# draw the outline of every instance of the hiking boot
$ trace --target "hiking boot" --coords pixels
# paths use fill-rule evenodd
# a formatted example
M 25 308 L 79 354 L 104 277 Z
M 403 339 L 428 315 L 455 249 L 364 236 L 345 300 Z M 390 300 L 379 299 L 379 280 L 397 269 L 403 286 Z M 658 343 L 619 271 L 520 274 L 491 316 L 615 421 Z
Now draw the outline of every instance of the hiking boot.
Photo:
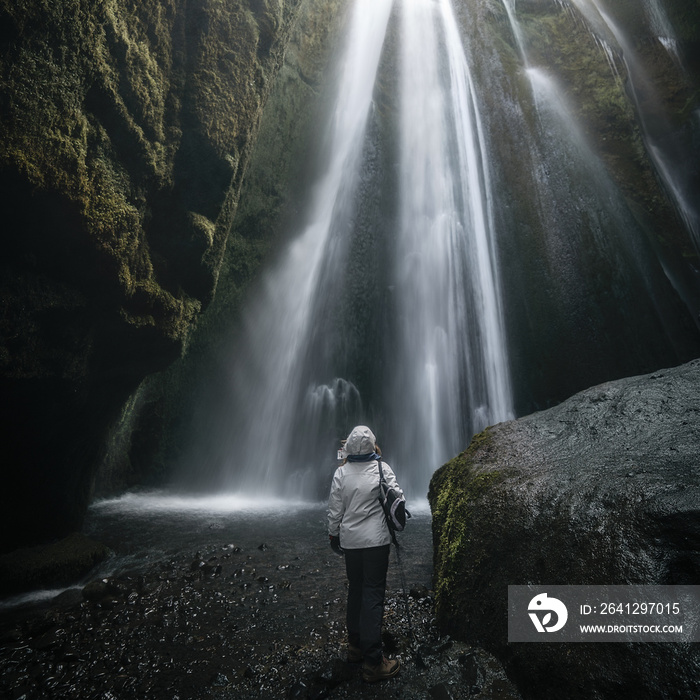
M 375 682 L 390 678 L 398 674 L 401 666 L 399 659 L 388 659 L 383 656 L 382 662 L 376 665 L 370 665 L 366 663 L 362 666 L 363 675 L 363 679 L 368 682 Z
M 347 661 L 350 663 L 355 663 L 359 662 L 363 660 L 363 655 L 362 650 L 352 644 L 348 644 L 347 653 Z

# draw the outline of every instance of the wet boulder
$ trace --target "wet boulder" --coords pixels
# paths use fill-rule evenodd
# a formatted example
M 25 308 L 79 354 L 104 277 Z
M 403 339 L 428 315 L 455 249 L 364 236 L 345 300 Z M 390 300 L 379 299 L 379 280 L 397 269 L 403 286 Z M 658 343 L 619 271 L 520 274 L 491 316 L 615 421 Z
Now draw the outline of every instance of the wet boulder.
M 75 583 L 88 573 L 91 569 L 108 556 L 109 548 L 79 533 L 73 533 L 67 537 L 49 544 L 19 549 L 0 556 L 0 597 L 43 588 L 52 588 L 69 585 Z
M 507 644 L 508 585 L 698 584 L 700 573 L 700 359 L 679 367 L 599 385 L 580 393 L 554 408 L 489 428 L 474 438 L 468 449 L 438 471 L 432 479 L 429 497 L 433 514 L 437 618 L 442 631 L 467 642 L 480 644 L 499 658 L 525 698 L 617 698 L 700 697 L 700 653 L 694 644 L 639 644 L 617 643 L 575 644 Z

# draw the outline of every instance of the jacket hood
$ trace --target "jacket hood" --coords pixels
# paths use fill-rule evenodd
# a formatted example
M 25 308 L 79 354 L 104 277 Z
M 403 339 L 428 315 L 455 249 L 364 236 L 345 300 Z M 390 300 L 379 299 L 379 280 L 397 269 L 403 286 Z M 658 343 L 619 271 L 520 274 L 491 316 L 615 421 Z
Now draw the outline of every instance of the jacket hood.
M 365 455 L 374 453 L 375 449 L 376 439 L 372 431 L 367 426 L 357 426 L 351 432 L 346 441 L 344 448 L 348 455 Z

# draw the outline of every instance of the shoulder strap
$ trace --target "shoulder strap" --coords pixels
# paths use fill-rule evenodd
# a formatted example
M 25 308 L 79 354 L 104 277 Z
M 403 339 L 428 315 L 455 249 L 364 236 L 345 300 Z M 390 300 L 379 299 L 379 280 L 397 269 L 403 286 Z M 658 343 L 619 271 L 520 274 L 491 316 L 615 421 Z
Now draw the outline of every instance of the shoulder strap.
M 379 477 L 380 483 L 385 482 L 385 479 L 383 473 L 381 462 L 381 456 L 378 456 L 377 460 L 378 464 Z
M 388 517 L 385 513 L 385 520 L 393 543 L 398 550 L 399 544 L 396 537 L 395 533 L 389 525 Z M 381 484 L 386 482 L 383 472 L 381 462 L 381 456 L 378 456 L 377 459 L 379 475 L 380 491 L 381 489 Z M 384 506 L 380 492 L 378 499 L 383 509 Z

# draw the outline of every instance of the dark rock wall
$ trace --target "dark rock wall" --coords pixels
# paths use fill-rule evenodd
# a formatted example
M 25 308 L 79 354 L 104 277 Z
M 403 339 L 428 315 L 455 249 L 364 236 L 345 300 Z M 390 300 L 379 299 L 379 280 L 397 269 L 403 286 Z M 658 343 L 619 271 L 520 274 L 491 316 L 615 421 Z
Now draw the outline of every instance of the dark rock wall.
M 516 38 L 502 2 L 458 2 L 471 65 L 478 86 L 489 143 L 509 345 L 517 415 L 545 408 L 592 384 L 684 362 L 699 355 L 700 267 L 698 247 L 650 155 L 651 145 L 646 132 L 652 119 L 650 104 L 640 105 L 640 94 L 634 94 L 624 51 L 603 24 L 586 20 L 575 3 L 550 0 L 517 0 L 515 7 L 530 70 L 538 71 L 559 88 L 558 96 L 570 116 L 568 133 L 546 120 L 546 110 L 538 111 Z M 635 58 L 648 69 L 649 88 L 661 134 L 655 131 L 656 145 L 675 149 L 671 167 L 683 172 L 693 201 L 700 185 L 700 149 L 698 35 L 700 12 L 696 4 L 675 0 L 661 2 L 678 38 L 677 50 L 686 67 L 680 70 L 644 17 L 638 3 L 622 0 L 598 3 L 626 35 Z
M 133 485 L 155 485 L 175 479 L 181 470 L 193 473 L 195 481 L 207 482 L 206 466 L 207 454 L 218 449 L 209 438 L 215 422 L 221 435 L 230 430 L 227 400 L 232 390 L 227 368 L 235 343 L 235 322 L 243 295 L 249 293 L 260 267 L 295 228 L 303 214 L 310 179 L 315 171 L 316 150 L 333 74 L 332 58 L 347 10 L 347 0 L 302 0 L 286 48 L 285 57 L 269 96 L 242 189 L 236 213 L 219 273 L 216 295 L 189 339 L 187 354 L 166 370 L 146 379 L 125 405 L 119 418 L 111 428 L 96 483 L 96 495 L 113 494 Z
M 700 473 L 697 456 L 700 452 L 700 402 L 697 389 L 700 378 L 700 360 L 679 367 L 593 387 L 546 411 L 490 428 L 475 438 L 468 449 L 434 474 L 429 497 L 432 508 L 437 616 L 442 629 L 465 641 L 479 643 L 499 657 L 525 698 L 626 698 L 697 697 L 700 656 L 695 644 L 576 644 L 575 654 L 569 644 L 507 644 L 508 585 L 696 584 L 700 578 Z
M 241 183 L 269 90 L 279 67 L 299 2 L 186 0 L 26 2 L 1 1 L 0 13 L 0 185 L 3 196 L 3 252 L 0 261 L 0 365 L 2 480 L 0 511 L 1 548 L 57 535 L 79 524 L 107 429 L 143 378 L 179 358 L 200 312 L 212 299 Z

